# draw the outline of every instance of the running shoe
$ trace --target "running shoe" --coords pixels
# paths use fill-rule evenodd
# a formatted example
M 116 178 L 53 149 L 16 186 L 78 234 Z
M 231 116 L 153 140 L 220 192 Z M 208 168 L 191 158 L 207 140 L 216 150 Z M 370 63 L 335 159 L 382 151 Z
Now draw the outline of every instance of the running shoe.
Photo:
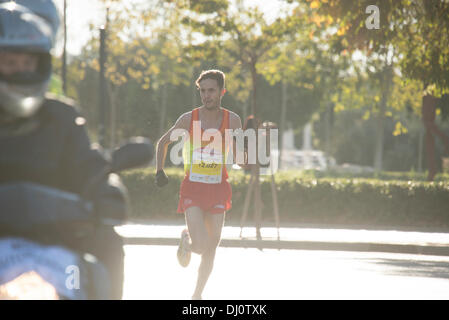
M 191 258 L 191 251 L 189 247 L 190 235 L 189 237 L 188 230 L 184 229 L 181 234 L 181 237 L 179 245 L 177 252 L 177 256 L 179 264 L 183 267 L 187 267 L 189 265 Z

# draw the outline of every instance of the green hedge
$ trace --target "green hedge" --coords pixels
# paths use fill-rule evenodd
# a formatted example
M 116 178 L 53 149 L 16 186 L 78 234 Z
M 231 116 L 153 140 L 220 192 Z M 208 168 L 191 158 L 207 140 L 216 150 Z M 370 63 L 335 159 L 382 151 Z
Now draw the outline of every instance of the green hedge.
M 423 181 L 384 180 L 363 178 L 315 178 L 308 173 L 292 171 L 293 172 L 279 172 L 275 176 L 281 223 L 304 223 L 377 226 L 428 227 L 449 228 L 449 180 L 440 177 L 441 181 L 430 183 Z M 182 220 L 184 216 L 176 214 L 180 183 L 183 178 L 183 171 L 177 168 L 170 168 L 166 170 L 170 180 L 169 184 L 161 190 L 154 185 L 154 168 L 148 169 L 131 171 L 122 175 L 125 184 L 129 189 L 132 208 L 131 218 L 163 220 Z M 226 220 L 238 223 L 241 217 L 244 199 L 250 176 L 243 173 L 232 171 L 229 178 L 233 192 L 233 206 Z M 264 205 L 263 212 L 263 221 L 273 222 L 271 189 L 269 176 L 262 176 L 261 187 Z M 251 207 L 248 222 L 252 221 L 252 212 Z M 395 174 L 387 174 L 388 178 Z
M 357 178 L 376 179 L 389 181 L 393 180 L 408 181 L 427 181 L 428 172 L 385 172 L 385 171 L 369 173 L 345 173 L 334 170 L 321 171 L 315 170 L 306 170 L 304 171 L 288 171 L 289 176 L 291 174 L 305 178 Z M 434 178 L 435 182 L 445 181 L 449 181 L 449 173 L 438 173 Z

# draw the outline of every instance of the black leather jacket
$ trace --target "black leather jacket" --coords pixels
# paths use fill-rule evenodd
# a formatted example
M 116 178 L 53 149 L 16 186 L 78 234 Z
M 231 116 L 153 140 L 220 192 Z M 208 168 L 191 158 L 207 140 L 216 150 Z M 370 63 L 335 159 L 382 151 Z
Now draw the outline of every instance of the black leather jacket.
M 37 126 L 28 133 L 15 135 L 0 135 L 0 183 L 6 183 L 22 181 L 32 182 L 64 190 L 70 192 L 80 194 L 91 177 L 102 169 L 106 161 L 100 152 L 91 148 L 85 127 L 85 121 L 76 110 L 70 102 L 47 98 L 35 118 Z M 94 202 L 96 214 L 104 217 L 122 220 L 126 219 L 126 192 L 119 179 L 110 179 L 102 184 L 95 194 Z

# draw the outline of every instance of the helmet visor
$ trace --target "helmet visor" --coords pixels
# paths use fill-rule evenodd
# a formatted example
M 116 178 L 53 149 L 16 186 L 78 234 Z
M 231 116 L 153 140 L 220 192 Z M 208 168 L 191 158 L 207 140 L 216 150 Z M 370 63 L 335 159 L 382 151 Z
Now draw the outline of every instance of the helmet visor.
M 51 25 L 44 19 L 35 14 L 26 8 L 12 2 L 0 4 L 0 48 L 13 50 L 16 49 L 24 50 L 34 52 L 51 52 L 53 37 Z

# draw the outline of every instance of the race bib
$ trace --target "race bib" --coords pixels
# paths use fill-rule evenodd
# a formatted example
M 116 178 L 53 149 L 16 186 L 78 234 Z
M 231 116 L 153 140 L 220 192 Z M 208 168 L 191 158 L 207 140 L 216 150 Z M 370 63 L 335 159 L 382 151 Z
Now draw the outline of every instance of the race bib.
M 207 147 L 206 147 L 193 150 L 191 168 L 189 178 L 190 176 L 190 181 L 197 182 L 207 183 L 212 184 L 216 184 L 221 183 L 222 175 L 223 156 L 221 152 Z

